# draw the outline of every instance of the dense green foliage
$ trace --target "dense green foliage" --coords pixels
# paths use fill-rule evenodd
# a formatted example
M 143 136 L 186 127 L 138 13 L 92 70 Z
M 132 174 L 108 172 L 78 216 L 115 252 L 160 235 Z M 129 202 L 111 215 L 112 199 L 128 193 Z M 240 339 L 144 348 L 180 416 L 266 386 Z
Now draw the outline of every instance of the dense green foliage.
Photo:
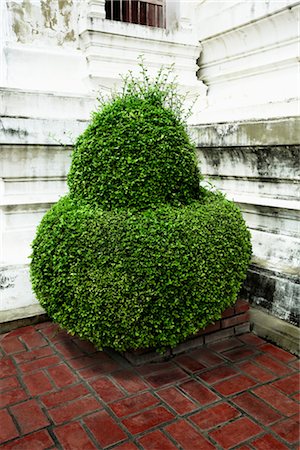
M 221 316 L 223 310 L 234 303 L 248 266 L 251 251 L 250 236 L 238 208 L 219 194 L 206 191 L 199 187 L 200 176 L 197 169 L 193 147 L 189 141 L 177 104 L 168 104 L 167 88 L 160 83 L 152 84 L 146 80 L 145 87 L 133 82 L 118 96 L 103 106 L 101 110 L 94 114 L 92 122 L 76 143 L 69 178 L 70 194 L 59 201 L 43 218 L 34 241 L 31 268 L 32 285 L 39 301 L 53 319 L 69 331 L 91 341 L 100 348 L 107 347 L 119 350 L 174 346 Z
M 136 95 L 126 95 L 106 105 L 99 112 L 94 113 L 92 122 L 76 143 L 70 172 L 68 178 L 70 194 L 75 199 L 81 199 L 94 205 L 107 209 L 122 207 L 132 207 L 144 209 L 167 203 L 174 205 L 186 204 L 194 199 L 198 199 L 200 194 L 199 189 L 200 176 L 196 165 L 194 148 L 189 141 L 184 125 L 180 122 L 173 111 L 164 107 L 159 97 L 153 95 L 143 98 Z

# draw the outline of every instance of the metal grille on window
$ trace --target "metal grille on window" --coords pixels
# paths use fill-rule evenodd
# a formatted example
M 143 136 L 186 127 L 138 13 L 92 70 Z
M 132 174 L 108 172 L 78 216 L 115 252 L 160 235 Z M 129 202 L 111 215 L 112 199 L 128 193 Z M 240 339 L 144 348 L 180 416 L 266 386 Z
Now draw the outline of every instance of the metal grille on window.
M 106 0 L 105 3 L 106 19 L 114 20 L 155 27 L 165 28 L 165 0 L 149 0 L 145 1 L 135 0 Z

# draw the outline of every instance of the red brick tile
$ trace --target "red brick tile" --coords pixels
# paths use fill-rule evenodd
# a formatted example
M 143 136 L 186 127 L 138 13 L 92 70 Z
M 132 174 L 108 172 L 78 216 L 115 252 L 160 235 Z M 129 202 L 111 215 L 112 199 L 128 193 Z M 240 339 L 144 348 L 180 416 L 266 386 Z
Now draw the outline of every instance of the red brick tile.
M 17 336 L 13 336 L 7 335 L 1 341 L 1 348 L 3 349 L 6 354 L 12 354 L 24 351 L 25 349 L 24 345 L 21 343 Z
M 53 447 L 54 443 L 48 432 L 45 430 L 41 430 L 36 432 L 19 439 L 17 439 L 3 446 L 1 450 L 43 450 L 48 448 Z
M 52 342 L 54 343 L 61 342 L 71 339 L 72 337 L 71 335 L 67 333 L 67 331 L 61 329 L 58 325 L 54 324 L 50 324 L 49 327 L 44 327 L 46 328 L 41 329 L 41 333 L 46 337 Z
M 292 354 L 288 352 L 269 343 L 265 343 L 267 344 L 262 345 L 260 349 L 262 351 L 270 354 L 270 355 L 284 363 L 288 363 L 293 361 L 297 358 Z
M 265 368 L 268 369 L 274 373 L 278 376 L 283 376 L 291 373 L 292 369 L 286 365 L 283 364 L 279 362 L 265 354 L 263 354 L 255 357 L 253 360 Z
M 97 393 L 101 399 L 108 403 L 121 398 L 125 397 L 125 394 L 117 387 L 113 384 L 111 380 L 105 377 L 103 377 L 96 380 L 97 381 L 90 382 L 90 384 Z
M 293 394 L 292 397 L 294 400 L 300 402 L 300 393 L 296 393 L 298 394 Z
M 136 445 L 131 442 L 125 442 L 125 443 L 118 445 L 115 447 L 112 448 L 115 450 L 136 450 L 139 448 Z
M 42 330 L 49 327 L 49 326 L 53 326 L 53 325 L 57 327 L 59 326 L 55 324 L 53 324 L 53 323 L 49 321 L 44 321 L 46 322 L 40 322 L 34 325 L 33 326 L 35 330 Z
M 176 365 L 171 362 L 163 362 L 161 363 L 153 363 L 145 364 L 141 366 L 136 368 L 136 369 L 141 375 L 145 376 L 164 371 L 172 370 L 176 368 Z
M 249 302 L 246 300 L 242 299 L 238 299 L 234 307 L 235 309 L 235 313 L 237 314 L 241 314 L 239 313 L 245 312 L 249 310 Z
M 224 339 L 227 339 L 234 336 L 235 334 L 235 329 L 234 327 L 231 327 L 224 329 L 214 333 L 210 333 L 209 335 L 205 335 L 205 344 L 213 344 L 211 343 L 219 342 Z
M 237 374 L 237 370 L 230 366 L 228 366 L 222 365 L 224 366 L 219 366 L 204 372 L 203 372 L 197 376 L 209 384 L 212 384 L 219 381 L 227 378 Z
M 235 311 L 234 307 L 230 307 L 226 309 L 222 314 L 222 318 L 224 318 L 231 317 L 235 315 Z
M 131 414 L 135 413 L 149 407 L 159 403 L 159 400 L 150 393 L 146 392 L 139 395 L 121 400 L 114 403 L 110 404 L 110 407 L 118 417 L 124 417 Z
M 93 353 L 98 352 L 98 351 L 95 346 L 91 342 L 82 340 L 78 338 L 75 338 L 74 341 L 79 348 L 84 352 L 88 354 L 92 354 Z
M 265 425 L 269 425 L 282 418 L 282 415 L 266 405 L 263 401 L 253 395 L 249 393 L 244 393 L 233 399 L 233 402 L 246 412 L 253 417 L 259 422 Z
M 95 445 L 92 442 L 83 428 L 80 423 L 76 422 L 68 424 L 55 428 L 54 432 L 58 439 L 64 450 L 92 450 L 96 449 Z
M 293 400 L 287 397 L 287 396 L 271 386 L 264 385 L 266 386 L 260 386 L 252 391 L 260 398 L 264 400 L 280 412 L 287 416 L 290 416 L 297 413 L 299 409 L 299 405 Z
M 11 417 L 6 410 L 1 410 L 0 413 L 0 425 L 1 423 L 0 432 L 0 444 L 8 440 L 18 437 L 18 432 L 15 426 Z
M 141 412 L 121 421 L 131 433 L 134 434 L 140 433 L 152 428 L 158 425 L 160 425 L 173 419 L 175 416 L 163 407 L 157 407 Z
M 187 450 L 212 450 L 215 448 L 209 441 L 193 428 L 190 424 L 183 420 L 170 425 L 165 428 L 168 433 L 176 440 L 182 449 Z
M 53 389 L 53 387 L 49 379 L 43 371 L 40 371 L 29 374 L 23 376 L 23 380 L 27 387 L 32 397 L 33 396 L 40 395 Z
M 290 363 L 289 364 L 290 367 L 292 367 L 297 370 L 300 370 L 300 359 L 296 359 L 298 360 L 293 361 Z
M 84 421 L 94 436 L 97 441 L 102 447 L 106 447 L 128 438 L 124 431 L 113 421 L 106 411 L 102 411 L 87 417 Z
M 207 327 L 199 331 L 196 335 L 199 336 L 205 334 L 207 334 L 220 330 L 220 321 L 217 321 L 216 323 L 208 325 Z
M 265 382 L 270 381 L 276 377 L 276 375 L 268 371 L 257 365 L 251 361 L 244 361 L 240 363 L 239 362 L 238 366 L 240 369 L 248 375 L 260 382 Z
M 194 351 L 189 354 L 189 356 L 195 359 L 203 364 L 207 367 L 211 367 L 224 363 L 224 359 L 219 356 L 212 351 L 208 349 L 204 348 L 202 348 Z
M 274 432 L 288 443 L 290 444 L 294 444 L 298 442 L 299 438 L 299 421 L 292 418 L 291 418 L 284 420 L 276 424 L 271 427 Z
M 201 384 L 194 380 L 192 380 L 187 382 L 180 385 L 180 387 L 184 392 L 188 394 L 199 403 L 203 406 L 214 402 L 220 399 L 219 398 L 219 397 L 209 389 Z
M 171 383 L 174 383 L 187 377 L 187 374 L 179 368 L 174 368 L 174 369 L 162 372 L 159 372 L 155 374 L 145 377 L 148 382 L 155 388 L 158 388 Z
M 37 401 L 32 399 L 27 401 L 11 407 L 11 411 L 18 423 L 23 434 L 29 433 L 45 427 L 49 425 L 49 421 L 42 411 Z
M 92 366 L 97 364 L 97 362 L 93 356 L 91 355 L 84 355 L 86 356 L 82 356 L 72 359 L 71 359 L 68 361 L 71 366 L 75 369 L 80 369 Z
M 245 313 L 237 315 L 232 317 L 226 318 L 221 320 L 221 327 L 222 329 L 232 327 L 239 324 L 244 323 L 249 321 L 249 312 L 245 312 Z
M 226 339 L 222 341 L 212 344 L 209 345 L 209 348 L 212 350 L 216 352 L 221 352 L 232 349 L 238 347 L 243 346 L 243 343 L 238 340 L 237 338 L 233 337 L 232 338 Z
M 84 414 L 102 409 L 101 405 L 93 398 L 91 396 L 87 396 L 83 398 L 78 398 L 67 404 L 61 405 L 49 410 L 49 414 L 52 418 L 55 424 L 61 424 L 64 422 L 70 421 L 79 417 Z
M 118 369 L 119 369 L 119 365 L 113 361 L 104 363 L 97 362 L 93 365 L 92 366 L 81 369 L 77 372 L 81 377 L 87 380 L 92 380 L 101 376 L 105 375 Z
M 257 347 L 265 343 L 265 341 L 254 334 L 252 333 L 248 333 L 238 337 L 238 339 L 247 344 L 250 345 Z
M 233 377 L 232 377 L 227 380 L 220 382 L 214 385 L 214 388 L 223 395 L 225 396 L 229 396 L 247 389 L 255 385 L 255 381 L 252 380 L 246 376 L 242 375 L 238 375 Z
M 21 388 L 17 388 L 2 393 L 0 396 L 0 408 L 6 407 L 6 406 L 18 403 L 26 399 L 27 395 L 25 391 Z
M 37 330 L 52 329 L 59 329 L 59 325 L 50 321 L 44 321 L 46 322 L 41 322 L 34 325 L 34 328 Z
M 10 377 L 6 377 L 0 380 L 0 392 L 2 392 L 19 387 L 20 387 L 20 384 L 16 376 L 12 376 Z
M 239 416 L 240 415 L 239 411 L 234 408 L 226 403 L 220 403 L 220 404 L 206 408 L 192 416 L 190 416 L 190 420 L 192 420 L 199 428 L 203 430 L 207 430 L 230 420 Z
M 145 450 L 176 450 L 177 448 L 166 436 L 162 434 L 162 432 L 158 430 L 156 430 L 144 436 L 140 439 L 139 438 L 139 442 Z
M 47 408 L 51 408 L 65 403 L 76 399 L 77 398 L 82 397 L 90 393 L 82 384 L 77 384 L 77 385 L 70 387 L 64 389 L 57 392 L 44 395 L 40 398 L 43 403 Z
M 27 334 L 30 334 L 35 333 L 36 330 L 35 329 L 33 326 L 27 326 L 25 327 L 21 327 L 11 331 L 5 335 L 9 335 L 10 337 L 15 336 L 19 337 L 23 336 Z
M 259 426 L 247 418 L 240 418 L 216 430 L 211 432 L 210 435 L 223 449 L 229 449 L 259 434 L 262 430 Z
M 3 357 L 0 361 L 0 372 L 2 378 L 7 377 L 16 374 L 17 371 L 10 357 L 6 356 L 8 357 Z
M 265 435 L 251 442 L 251 445 L 257 450 L 272 450 L 270 449 L 279 450 L 287 450 L 288 448 L 283 444 L 276 439 L 270 434 L 265 434 Z
M 22 340 L 29 349 L 32 349 L 37 347 L 41 347 L 47 345 L 47 342 L 43 336 L 41 335 L 36 331 L 34 333 L 30 334 L 26 334 L 21 337 Z
M 175 358 L 174 361 L 181 366 L 181 367 L 190 372 L 196 372 L 201 370 L 205 368 L 206 366 L 187 355 L 180 355 Z
M 54 355 L 52 348 L 47 346 L 48 347 L 44 347 L 29 351 L 27 351 L 17 354 L 14 355 L 14 359 L 18 364 L 30 361 L 38 360 L 39 358 L 43 358 L 45 357 Z
M 19 365 L 20 370 L 24 373 L 28 372 L 32 372 L 32 371 L 45 368 L 56 364 L 60 362 L 60 360 L 58 356 L 48 356 L 50 357 L 43 358 L 36 360 L 26 362 Z
M 250 447 L 246 446 L 247 445 L 243 445 L 241 446 L 236 448 L 236 450 L 251 450 Z
M 64 364 L 61 364 L 48 368 L 47 372 L 48 372 L 51 378 L 55 383 L 58 388 L 62 388 L 68 385 L 75 383 L 77 380 L 77 378 L 68 367 Z
M 300 388 L 300 380 L 299 375 L 298 373 L 286 377 L 283 379 L 273 382 L 272 385 L 284 392 L 284 393 L 288 395 L 299 392 Z
M 114 372 L 112 376 L 127 392 L 131 393 L 135 393 L 140 392 L 147 389 L 148 387 L 142 379 L 136 374 L 130 370 L 125 370 L 124 368 L 124 370 L 116 372 Z
M 238 361 L 245 359 L 247 359 L 255 354 L 255 350 L 249 347 L 244 346 L 239 348 L 225 352 L 223 354 L 226 358 L 233 362 Z
M 63 355 L 66 360 L 78 357 L 85 355 L 84 354 L 77 346 L 73 341 L 69 340 L 68 340 L 56 344 L 55 346 L 58 351 Z
M 157 393 L 164 401 L 180 415 L 190 412 L 198 408 L 198 406 L 184 395 L 184 394 L 175 387 L 171 387 L 158 391 Z

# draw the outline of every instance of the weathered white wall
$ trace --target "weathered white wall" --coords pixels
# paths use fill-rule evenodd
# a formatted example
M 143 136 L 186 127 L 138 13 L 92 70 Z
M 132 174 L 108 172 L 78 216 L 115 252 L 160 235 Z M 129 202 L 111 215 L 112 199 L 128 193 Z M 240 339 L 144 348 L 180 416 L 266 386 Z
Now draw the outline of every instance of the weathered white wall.
M 202 164 L 202 171 L 212 183 L 240 205 L 251 232 L 253 245 L 253 258 L 244 292 L 255 306 L 293 324 L 299 323 L 300 297 L 300 201 L 300 175 L 299 170 L 300 152 L 299 89 L 300 83 L 299 50 L 300 2 L 291 0 L 279 1 L 246 1 L 233 0 L 224 2 L 214 1 L 203 1 L 198 3 L 193 25 L 198 31 L 202 49 L 198 64 L 198 76 L 208 88 L 205 104 L 199 109 L 193 132 L 194 138 L 199 148 L 198 156 Z
M 299 135 L 297 77 L 297 45 L 300 2 L 271 0 L 253 1 L 167 1 L 167 30 L 105 20 L 104 0 L 44 0 L 17 0 L 0 2 L 0 81 L 1 211 L 0 215 L 1 235 L 1 311 L 29 306 L 36 301 L 31 291 L 28 273 L 30 246 L 37 225 L 44 213 L 66 190 L 65 181 L 70 162 L 70 146 L 88 123 L 90 112 L 97 107 L 96 97 L 99 90 L 106 92 L 121 81 L 119 74 L 137 68 L 137 57 L 142 53 L 152 74 L 163 64 L 174 63 L 181 89 L 190 91 L 188 102 L 199 96 L 194 108 L 191 132 L 197 145 L 202 172 L 231 198 L 240 204 L 252 232 L 255 270 L 263 272 L 266 279 L 274 279 L 274 301 L 266 307 L 279 317 L 289 320 L 297 300 L 294 288 L 297 275 L 299 236 L 299 206 L 297 202 L 299 179 L 297 168 Z M 252 297 L 263 303 L 263 293 Z
M 198 30 L 198 34 L 202 47 L 202 52 L 199 59 L 199 69 L 198 76 L 208 87 L 207 106 L 199 113 L 197 123 L 225 122 L 240 120 L 255 120 L 293 116 L 299 114 L 299 90 L 297 86 L 299 82 L 299 23 L 300 5 L 299 1 L 287 0 L 282 1 L 278 0 L 242 1 L 238 0 L 226 1 L 217 1 L 211 0 L 198 2 L 197 11 L 195 15 L 194 27 Z

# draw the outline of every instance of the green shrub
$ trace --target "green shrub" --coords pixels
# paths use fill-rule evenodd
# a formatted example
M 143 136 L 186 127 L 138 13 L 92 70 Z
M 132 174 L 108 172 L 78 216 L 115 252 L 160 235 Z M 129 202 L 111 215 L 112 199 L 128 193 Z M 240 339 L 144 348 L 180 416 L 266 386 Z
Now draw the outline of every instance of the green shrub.
M 100 111 L 94 114 L 91 124 L 76 142 L 68 181 L 71 192 L 48 211 L 40 224 L 34 241 L 31 268 L 32 285 L 39 301 L 53 319 L 69 331 L 91 341 L 99 348 L 108 347 L 122 351 L 127 349 L 172 347 L 221 317 L 223 310 L 234 303 L 248 266 L 251 251 L 250 236 L 238 208 L 220 194 L 209 192 L 199 187 L 200 176 L 196 166 L 194 148 L 188 138 L 180 107 L 172 87 L 166 84 L 164 79 L 150 82 L 144 72 L 143 84 L 134 80 L 128 80 L 122 93 L 105 104 Z

